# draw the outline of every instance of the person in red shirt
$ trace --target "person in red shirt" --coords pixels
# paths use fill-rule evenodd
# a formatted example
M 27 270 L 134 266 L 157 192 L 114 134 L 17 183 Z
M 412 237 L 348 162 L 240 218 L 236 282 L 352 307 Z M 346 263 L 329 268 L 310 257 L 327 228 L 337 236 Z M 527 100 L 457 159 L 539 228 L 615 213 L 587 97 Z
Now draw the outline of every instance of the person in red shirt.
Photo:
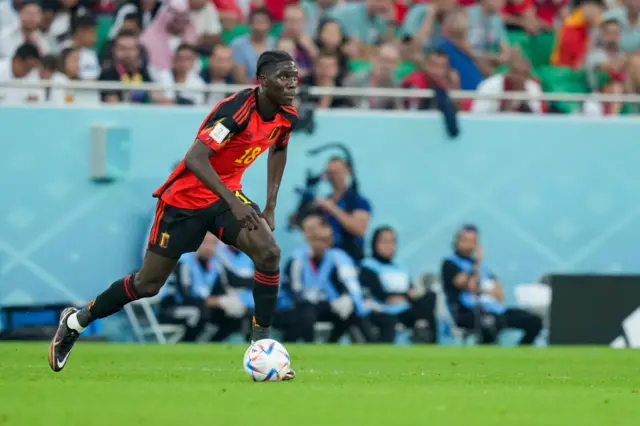
M 168 179 L 153 195 L 158 199 L 155 218 L 150 234 L 148 247 L 140 270 L 117 281 L 82 310 L 67 307 L 61 315 L 59 326 L 49 348 L 49 365 L 55 371 L 62 371 L 73 346 L 82 332 L 92 321 L 109 316 L 121 310 L 123 306 L 140 298 L 156 295 L 174 269 L 182 254 L 196 251 L 207 232 L 212 232 L 225 244 L 234 246 L 248 255 L 255 264 L 253 296 L 255 303 L 252 338 L 253 342 L 268 337 L 276 305 L 279 281 L 280 250 L 272 233 L 275 227 L 274 213 L 278 191 L 286 162 L 287 144 L 298 117 L 296 110 L 292 105 L 297 89 L 298 69 L 291 56 L 283 51 L 267 51 L 260 56 L 257 63 L 257 74 L 260 80 L 259 88 L 243 90 L 219 102 L 201 124 L 194 142 Z M 266 207 L 263 211 L 242 192 L 241 178 L 245 171 L 261 154 L 269 149 L 267 197 Z M 292 379 L 295 375 L 292 370 L 285 379 Z
M 583 0 L 575 11 L 565 19 L 556 39 L 556 43 L 551 56 L 551 64 L 555 66 L 562 66 L 577 69 L 582 68 L 587 51 L 590 46 L 593 35 L 600 23 L 601 17 L 604 7 L 602 0 Z

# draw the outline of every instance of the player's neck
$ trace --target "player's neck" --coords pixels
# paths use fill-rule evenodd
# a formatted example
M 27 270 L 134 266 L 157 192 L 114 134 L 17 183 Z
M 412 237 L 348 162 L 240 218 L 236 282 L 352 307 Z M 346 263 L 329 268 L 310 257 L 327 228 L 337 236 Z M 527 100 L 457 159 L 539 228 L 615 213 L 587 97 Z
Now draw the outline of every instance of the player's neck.
M 279 110 L 279 106 L 270 101 L 261 87 L 259 87 L 257 91 L 256 98 L 256 109 L 261 118 L 267 121 L 269 121 L 273 119 Z

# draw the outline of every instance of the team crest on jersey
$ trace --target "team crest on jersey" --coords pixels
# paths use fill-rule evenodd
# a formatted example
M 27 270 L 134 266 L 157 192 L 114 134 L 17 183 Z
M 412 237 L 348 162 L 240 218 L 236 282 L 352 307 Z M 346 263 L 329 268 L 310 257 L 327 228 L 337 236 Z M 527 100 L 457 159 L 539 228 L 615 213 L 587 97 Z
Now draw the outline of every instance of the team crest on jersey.
M 270 141 L 274 139 L 279 134 L 280 128 L 281 127 L 277 127 L 273 129 L 268 137 L 269 142 Z
M 230 130 L 220 122 L 215 124 L 209 135 L 215 142 L 219 144 L 223 143 L 229 134 Z
M 169 242 L 170 236 L 171 235 L 166 232 L 163 232 L 160 237 L 160 241 L 158 245 L 162 248 L 167 248 Z

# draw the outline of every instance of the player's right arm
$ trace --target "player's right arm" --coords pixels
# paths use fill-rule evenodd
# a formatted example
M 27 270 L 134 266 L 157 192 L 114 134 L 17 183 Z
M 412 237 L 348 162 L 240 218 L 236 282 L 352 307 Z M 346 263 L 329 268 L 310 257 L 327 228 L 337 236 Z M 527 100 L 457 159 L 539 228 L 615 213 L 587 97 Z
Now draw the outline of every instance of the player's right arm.
M 185 157 L 185 166 L 209 189 L 228 204 L 235 218 L 246 226 L 249 230 L 256 229 L 260 226 L 260 217 L 251 206 L 240 201 L 235 195 L 223 182 L 210 163 L 209 158 L 219 152 L 233 135 L 243 130 L 246 126 L 253 100 L 253 94 L 244 97 L 242 91 L 232 98 L 220 102 L 201 127 L 200 131 Z

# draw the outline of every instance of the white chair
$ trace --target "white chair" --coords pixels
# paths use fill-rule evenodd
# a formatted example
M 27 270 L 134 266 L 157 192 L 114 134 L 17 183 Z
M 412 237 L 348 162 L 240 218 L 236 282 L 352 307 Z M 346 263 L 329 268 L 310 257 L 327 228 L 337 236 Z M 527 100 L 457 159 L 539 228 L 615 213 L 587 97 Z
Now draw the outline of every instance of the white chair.
M 160 324 L 153 309 L 159 301 L 157 297 L 140 299 L 124 306 L 124 310 L 132 327 L 138 341 L 142 343 L 147 342 L 148 338 L 152 338 L 158 343 L 162 344 L 171 343 L 175 343 L 181 340 L 185 333 L 185 327 L 177 324 Z

